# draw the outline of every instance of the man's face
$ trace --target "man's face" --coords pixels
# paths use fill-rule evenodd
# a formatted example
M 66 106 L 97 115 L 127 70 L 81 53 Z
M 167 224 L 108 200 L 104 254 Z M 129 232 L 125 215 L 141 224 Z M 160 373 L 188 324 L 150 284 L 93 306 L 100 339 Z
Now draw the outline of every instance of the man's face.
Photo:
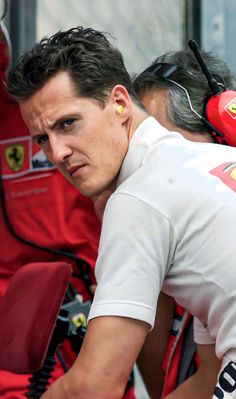
M 94 100 L 77 96 L 69 75 L 65 72 L 59 72 L 28 100 L 22 102 L 20 106 L 23 118 L 34 140 L 41 146 L 47 157 L 74 186 L 83 194 L 91 197 L 98 195 L 116 181 L 122 163 L 128 148 L 128 140 L 125 128 L 116 113 L 117 102 L 111 97 L 103 110 Z

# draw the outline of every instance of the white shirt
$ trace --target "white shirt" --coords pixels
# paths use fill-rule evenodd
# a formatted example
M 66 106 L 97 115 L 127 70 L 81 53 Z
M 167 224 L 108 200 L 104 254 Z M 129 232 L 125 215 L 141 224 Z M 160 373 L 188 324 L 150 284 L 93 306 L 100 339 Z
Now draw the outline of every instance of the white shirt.
M 236 263 L 235 259 L 236 219 L 236 152 L 235 148 L 211 144 L 189 142 L 177 133 L 170 133 L 150 116 L 139 126 L 132 139 L 120 173 L 117 189 L 108 201 L 104 215 L 98 258 L 95 270 L 98 286 L 90 314 L 90 319 L 98 316 L 111 315 L 136 318 L 154 326 L 157 298 L 161 289 L 189 311 L 198 319 L 195 323 L 195 340 L 199 343 L 216 343 L 216 353 L 219 358 L 226 354 L 232 360 L 236 362 Z

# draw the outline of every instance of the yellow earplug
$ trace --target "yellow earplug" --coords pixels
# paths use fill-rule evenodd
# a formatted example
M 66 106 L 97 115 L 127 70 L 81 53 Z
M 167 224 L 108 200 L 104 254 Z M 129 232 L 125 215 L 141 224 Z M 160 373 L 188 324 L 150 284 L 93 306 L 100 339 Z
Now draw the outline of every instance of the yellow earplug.
M 123 113 L 124 109 L 123 105 L 117 105 L 116 111 L 118 115 L 119 115 Z

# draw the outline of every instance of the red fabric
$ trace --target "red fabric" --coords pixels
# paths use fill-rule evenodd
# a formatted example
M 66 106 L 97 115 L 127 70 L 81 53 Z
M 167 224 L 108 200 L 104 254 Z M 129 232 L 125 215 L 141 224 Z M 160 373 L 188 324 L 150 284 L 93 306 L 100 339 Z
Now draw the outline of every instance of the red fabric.
M 182 352 L 183 338 L 183 332 L 179 339 L 179 341 L 172 356 L 171 362 L 168 371 L 167 375 L 167 369 L 169 360 L 176 337 L 175 335 L 171 335 L 168 345 L 163 364 L 163 368 L 165 373 L 165 382 L 163 391 L 162 396 L 164 398 L 169 394 L 177 387 L 177 383 L 179 367 Z M 178 315 L 183 316 L 185 309 L 175 303 L 175 313 Z M 186 325 L 189 319 L 187 317 L 185 324 Z M 184 332 L 184 326 L 183 329 Z
M 0 326 L 0 369 L 11 371 L 18 373 L 32 373 L 42 368 L 55 327 L 60 308 L 65 296 L 66 291 L 71 277 L 72 269 L 68 263 L 62 262 L 44 262 L 40 263 L 31 263 L 23 266 L 14 274 L 6 291 L 0 302 L 0 318 L 2 322 Z
M 5 71 L 9 65 L 10 64 L 11 54 L 11 45 L 9 35 L 7 30 L 6 27 L 2 21 L 0 21 L 0 73 L 5 73 Z
M 132 387 L 124 394 L 123 399 L 135 399 L 135 396 L 134 387 Z
M 182 331 L 177 344 L 173 352 L 173 348 L 176 340 L 176 336 L 172 334 L 170 337 L 163 364 L 163 368 L 165 375 L 165 379 L 164 388 L 162 394 L 162 398 L 164 398 L 172 392 L 177 386 L 179 367 L 181 360 L 183 344 L 184 336 L 185 329 L 186 329 L 190 320 L 191 316 L 189 313 L 187 316 L 183 326 L 182 327 Z M 181 317 L 185 314 L 185 309 L 176 303 L 175 306 L 175 314 Z M 195 356 L 195 361 L 198 368 L 200 364 L 197 354 Z M 171 355 L 171 361 L 169 360 Z

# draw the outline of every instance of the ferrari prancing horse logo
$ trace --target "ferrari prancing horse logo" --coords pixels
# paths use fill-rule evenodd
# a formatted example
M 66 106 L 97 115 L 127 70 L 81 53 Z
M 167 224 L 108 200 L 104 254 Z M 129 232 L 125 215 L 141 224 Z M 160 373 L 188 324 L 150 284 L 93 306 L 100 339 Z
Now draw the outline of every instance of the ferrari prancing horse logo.
M 8 165 L 14 172 L 18 172 L 21 168 L 23 164 L 25 155 L 24 147 L 25 146 L 21 144 L 17 144 L 15 145 L 11 145 L 7 147 L 5 152 L 6 160 Z

